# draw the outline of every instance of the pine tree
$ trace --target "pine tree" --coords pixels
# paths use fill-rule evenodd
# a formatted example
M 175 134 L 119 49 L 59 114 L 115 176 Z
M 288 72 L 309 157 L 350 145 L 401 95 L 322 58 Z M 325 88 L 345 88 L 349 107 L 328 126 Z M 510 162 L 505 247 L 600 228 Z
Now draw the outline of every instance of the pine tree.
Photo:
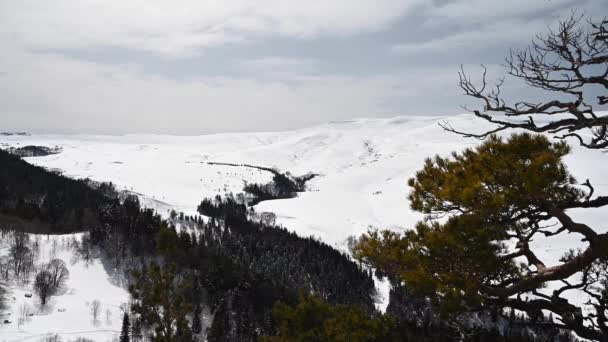
M 149 268 L 149 272 L 136 274 L 136 282 L 130 286 L 129 290 L 135 302 L 131 309 L 140 315 L 147 325 L 154 326 L 155 333 L 152 341 L 165 342 L 170 342 L 175 341 L 177 331 L 183 336 L 188 336 L 190 329 L 187 323 L 186 315 L 193 309 L 185 295 L 190 289 L 189 284 L 184 281 L 180 281 L 176 274 L 176 268 L 175 264 L 168 264 L 161 268 L 157 263 L 152 263 Z
M 340 341 L 362 342 L 367 341 L 393 341 L 389 336 L 394 323 L 386 315 L 370 319 L 361 307 L 342 305 L 332 306 L 315 297 L 301 293 L 298 304 L 294 307 L 281 303 L 274 304 L 273 316 L 277 323 L 278 336 L 263 336 L 259 340 L 265 342 L 317 341 L 321 342 Z
M 585 286 L 590 284 L 590 272 L 596 272 L 603 277 L 607 268 L 604 260 L 608 254 L 608 234 L 597 233 L 590 226 L 574 222 L 565 210 L 589 206 L 591 193 L 582 190 L 562 160 L 571 150 L 565 142 L 550 142 L 544 135 L 514 134 L 508 140 L 493 135 L 478 147 L 454 154 L 449 158 L 436 157 L 427 159 L 423 168 L 408 182 L 412 190 L 409 197 L 412 208 L 426 216 L 415 228 L 404 233 L 389 231 L 372 231 L 361 237 L 354 251 L 355 257 L 371 266 L 382 269 L 394 283 L 403 283 L 416 295 L 429 297 L 441 315 L 456 315 L 471 308 L 501 309 L 508 308 L 522 310 L 528 315 L 530 325 L 546 325 L 542 308 L 564 317 L 564 328 L 578 332 L 583 331 L 590 340 L 602 341 L 602 331 L 587 328 L 580 317 L 569 316 L 565 313 L 581 310 L 558 295 L 535 300 L 535 305 L 528 305 L 523 295 L 534 293 L 550 281 L 568 278 L 575 273 L 583 278 Z M 563 232 L 581 234 L 604 248 L 599 250 L 592 244 L 579 252 L 569 251 L 557 266 L 546 267 L 529 242 L 541 235 L 550 238 Z M 547 231 L 543 230 L 552 218 L 563 226 Z M 555 293 L 560 294 L 569 288 L 567 284 Z
M 141 325 L 141 321 L 138 317 L 138 319 L 135 319 L 131 329 L 131 338 L 132 342 L 141 342 L 143 339 L 142 329 Z
M 125 312 L 123 317 L 123 321 L 121 331 L 119 342 L 129 342 L 131 341 L 130 336 L 130 323 L 128 314 Z
M 194 334 L 198 334 L 201 333 L 202 329 L 201 320 L 201 308 L 199 304 L 195 307 L 192 325 L 192 330 Z

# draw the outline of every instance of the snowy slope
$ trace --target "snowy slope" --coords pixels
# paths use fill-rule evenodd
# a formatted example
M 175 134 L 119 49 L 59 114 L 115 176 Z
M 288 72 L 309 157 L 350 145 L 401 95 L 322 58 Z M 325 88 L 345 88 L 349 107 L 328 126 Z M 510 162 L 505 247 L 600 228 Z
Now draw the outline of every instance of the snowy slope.
M 7 288 L 10 308 L 0 322 L 0 341 L 38 341 L 46 336 L 58 334 L 65 341 L 72 341 L 82 336 L 97 341 L 112 341 L 120 332 L 123 312 L 120 306 L 128 303 L 129 295 L 126 290 L 114 284 L 98 258 L 89 261 L 77 260 L 70 245 L 73 239 L 79 240 L 83 234 L 70 234 L 68 235 L 29 235 L 32 242 L 37 241 L 39 246 L 37 265 L 41 265 L 56 257 L 66 262 L 70 275 L 63 291 L 58 296 L 52 296 L 45 307 L 41 308 L 37 297 L 32 290 L 32 283 L 23 283 L 19 281 L 12 281 Z M 101 304 L 97 321 L 92 320 L 91 303 L 95 300 L 99 300 Z M 7 255 L 8 239 L 6 237 L 0 241 L 0 255 Z M 10 320 L 11 324 L 1 324 L 6 319 Z M 25 297 L 26 293 L 34 294 L 32 298 Z M 25 312 L 33 314 L 29 317 Z M 20 322 L 20 317 L 26 318 Z
M 49 168 L 63 170 L 67 176 L 86 177 L 101 181 L 112 181 L 120 187 L 140 193 L 188 212 L 193 211 L 202 198 L 231 191 L 240 192 L 245 182 L 265 182 L 271 179 L 271 173 L 249 168 L 211 165 L 206 162 L 246 163 L 279 168 L 297 175 L 313 171 L 322 175 L 309 183 L 310 191 L 295 199 L 265 202 L 259 205 L 258 211 L 274 211 L 279 215 L 280 222 L 304 235 L 315 235 L 330 243 L 341 244 L 347 236 L 365 231 L 369 225 L 380 227 L 406 227 L 418 218 L 408 211 L 406 181 L 421 164 L 426 156 L 468 146 L 476 142 L 444 133 L 432 118 L 393 118 L 333 123 L 290 132 L 268 133 L 222 134 L 192 137 L 145 135 L 107 136 L 52 136 L 2 137 L 0 142 L 14 146 L 31 144 L 63 147 L 62 153 L 45 157 L 27 158 L 29 162 Z
M 243 167 L 212 165 L 207 162 L 221 162 L 275 167 L 296 175 L 313 172 L 321 175 L 308 183 L 310 189 L 296 198 L 262 202 L 256 208 L 258 212 L 271 211 L 277 214 L 278 222 L 304 236 L 313 235 L 342 249 L 347 236 L 362 234 L 369 227 L 399 229 L 411 227 L 421 216 L 411 211 L 406 197 L 409 190 L 406 183 L 422 165 L 425 158 L 438 154 L 446 155 L 453 151 L 477 145 L 478 141 L 447 133 L 436 124 L 446 119 L 458 129 L 483 130 L 483 123 L 469 115 L 460 115 L 446 118 L 430 117 L 399 117 L 388 119 L 362 119 L 345 122 L 336 122 L 295 131 L 266 133 L 234 133 L 188 137 L 153 135 L 102 136 L 77 135 L 68 136 L 46 135 L 0 137 L 0 146 L 40 145 L 64 148 L 62 153 L 45 157 L 27 158 L 29 162 L 49 168 L 63 170 L 66 175 L 74 177 L 88 177 L 100 181 L 112 181 L 120 187 L 148 196 L 148 204 L 165 214 L 170 207 L 192 214 L 202 198 L 230 192 L 241 192 L 244 182 L 268 182 L 272 176 L 269 172 Z M 589 177 L 598 194 L 608 194 L 608 156 L 601 152 L 574 147 L 572 155 L 567 157 L 567 162 L 573 174 L 582 182 Z M 563 252 L 580 244 L 578 237 L 565 235 L 550 243 L 541 239 L 532 242 L 540 248 L 540 255 L 548 264 L 557 263 Z M 574 218 L 602 229 L 607 229 L 608 209 L 576 211 Z
M 191 137 L 148 135 L 102 136 L 17 136 L 1 137 L 0 142 L 13 146 L 23 146 L 28 144 L 63 147 L 62 153 L 45 157 L 27 158 L 29 162 L 49 168 L 63 170 L 67 176 L 86 177 L 101 181 L 112 181 L 120 187 L 137 192 L 186 212 L 193 212 L 201 199 L 230 191 L 241 192 L 244 182 L 266 182 L 272 178 L 270 173 L 250 168 L 212 165 L 206 162 L 246 163 L 277 168 L 297 175 L 312 172 L 322 174 L 309 183 L 310 190 L 294 199 L 270 201 L 259 204 L 257 211 L 273 211 L 279 216 L 279 222 L 303 235 L 314 235 L 330 243 L 340 246 L 349 235 L 358 235 L 370 226 L 390 228 L 409 227 L 421 217 L 408 209 L 406 182 L 421 166 L 424 159 L 437 153 L 445 155 L 452 151 L 475 145 L 476 141 L 445 132 L 436 123 L 446 118 L 398 117 L 390 119 L 363 119 L 346 122 L 337 122 L 295 131 L 272 133 L 242 133 L 220 134 Z M 575 148 L 575 153 L 568 159 L 573 172 L 581 181 L 589 177 L 596 186 L 597 194 L 608 189 L 602 176 L 608 173 L 608 163 L 602 161 L 607 157 L 601 152 Z M 481 122 L 468 115 L 447 118 L 456 127 L 480 129 Z

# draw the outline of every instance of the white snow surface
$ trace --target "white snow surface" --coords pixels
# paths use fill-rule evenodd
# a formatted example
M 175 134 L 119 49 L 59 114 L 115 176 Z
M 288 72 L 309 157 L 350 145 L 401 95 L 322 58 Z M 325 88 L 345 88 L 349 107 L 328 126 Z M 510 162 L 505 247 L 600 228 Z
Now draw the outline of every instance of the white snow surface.
M 270 211 L 277 214 L 277 222 L 303 236 L 314 236 L 340 249 L 344 249 L 346 237 L 359 235 L 372 227 L 398 230 L 411 228 L 422 216 L 409 210 L 407 180 L 421 168 L 425 158 L 439 154 L 445 156 L 452 152 L 477 145 L 479 141 L 447 133 L 437 123 L 446 120 L 459 129 L 481 131 L 488 126 L 470 114 L 447 117 L 398 117 L 386 119 L 361 119 L 344 122 L 334 122 L 314 127 L 287 132 L 218 134 L 198 136 L 176 136 L 133 134 L 120 136 L 58 135 L 0 136 L 0 146 L 39 145 L 64 148 L 62 153 L 45 157 L 25 158 L 28 162 L 48 168 L 62 170 L 66 176 L 81 178 L 87 177 L 97 181 L 112 181 L 119 188 L 133 191 L 148 199 L 147 203 L 166 215 L 169 207 L 192 215 L 203 198 L 231 192 L 241 192 L 245 182 L 269 182 L 273 176 L 268 172 L 242 167 L 211 165 L 207 162 L 221 162 L 272 167 L 297 175 L 313 172 L 321 175 L 309 182 L 307 191 L 292 199 L 265 201 L 256 206 L 258 212 Z M 573 153 L 566 158 L 569 168 L 579 181 L 590 179 L 598 195 L 608 193 L 608 156 L 602 152 L 578 147 L 572 140 Z M 557 263 L 566 249 L 581 246 L 580 236 L 564 235 L 547 242 L 541 239 L 532 242 L 547 265 Z M 608 221 L 608 209 L 572 210 L 573 217 L 604 232 Z M 389 286 L 380 284 L 384 308 Z M 572 297 L 577 303 L 585 300 L 573 293 Z
M 60 135 L 10 136 L 0 138 L 0 142 L 12 146 L 38 145 L 63 147 L 62 153 L 45 157 L 25 158 L 28 162 L 48 168 L 62 170 L 66 176 L 81 178 L 87 177 L 97 181 L 112 181 L 120 189 L 131 190 L 187 213 L 194 213 L 197 206 L 203 198 L 231 192 L 241 192 L 245 182 L 268 182 L 273 177 L 271 173 L 250 168 L 207 164 L 210 162 L 221 162 L 272 167 L 297 175 L 313 172 L 321 175 L 309 182 L 309 190 L 293 199 L 268 201 L 258 204 L 257 211 L 271 211 L 276 213 L 280 223 L 304 236 L 313 235 L 331 244 L 341 245 L 349 235 L 357 235 L 367 230 L 369 226 L 388 228 L 409 227 L 421 217 L 408 210 L 406 182 L 422 164 L 426 157 L 474 145 L 477 141 L 464 139 L 444 132 L 437 124 L 437 118 L 400 117 L 389 119 L 363 119 L 346 122 L 336 122 L 310 128 L 286 132 L 217 134 L 192 137 L 136 134 L 120 136 Z M 462 116 L 453 119 L 467 123 L 469 118 Z
M 30 241 L 38 241 L 39 247 L 37 267 L 56 257 L 65 261 L 70 274 L 63 290 L 55 296 L 51 296 L 45 307 L 41 307 L 40 302 L 32 288 L 32 282 L 11 281 L 8 285 L 8 303 L 10 307 L 0 318 L 0 341 L 40 341 L 49 336 L 57 334 L 64 341 L 73 341 L 80 337 L 88 338 L 97 341 L 112 341 L 120 332 L 123 314 L 121 306 L 128 302 L 129 296 L 127 290 L 114 284 L 98 258 L 89 261 L 75 260 L 72 248 L 68 246 L 72 239 L 80 240 L 82 234 L 68 234 L 66 235 L 30 235 Z M 99 300 L 101 304 L 97 321 L 92 320 L 91 303 L 95 300 Z M 0 253 L 5 256 L 8 252 L 8 238 L 0 240 Z M 20 322 L 19 318 L 24 307 L 33 315 Z M 26 293 L 33 294 L 31 298 L 24 297 Z M 12 321 L 8 324 L 2 324 L 6 320 Z

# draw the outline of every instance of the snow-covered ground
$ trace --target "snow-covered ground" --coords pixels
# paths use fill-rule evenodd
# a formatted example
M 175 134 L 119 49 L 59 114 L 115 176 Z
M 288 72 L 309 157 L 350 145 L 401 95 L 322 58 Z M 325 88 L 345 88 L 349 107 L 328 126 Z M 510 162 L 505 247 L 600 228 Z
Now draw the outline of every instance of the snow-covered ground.
M 308 183 L 309 190 L 296 198 L 262 202 L 256 207 L 257 212 L 270 211 L 277 214 L 277 222 L 303 236 L 313 235 L 339 248 L 344 248 L 347 237 L 363 233 L 370 227 L 396 229 L 407 229 L 422 217 L 409 209 L 407 180 L 420 169 L 425 158 L 438 154 L 445 155 L 480 143 L 445 131 L 436 124 L 446 119 L 458 129 L 483 130 L 485 124 L 469 115 L 446 117 L 399 117 L 387 119 L 362 119 L 345 122 L 337 122 L 288 132 L 219 134 L 191 137 L 137 134 L 120 136 L 58 135 L 10 136 L 0 138 L 0 146 L 39 145 L 64 148 L 62 153 L 45 157 L 25 158 L 31 163 L 53 169 L 59 169 L 70 177 L 87 177 L 99 181 L 112 181 L 121 189 L 131 190 L 148 198 L 147 204 L 158 208 L 164 215 L 170 207 L 192 214 L 202 198 L 230 192 L 241 192 L 244 182 L 266 182 L 272 179 L 271 173 L 251 168 L 215 165 L 208 162 L 221 162 L 272 167 L 298 175 L 313 172 L 321 175 Z M 582 182 L 589 177 L 598 194 L 608 194 L 608 156 L 600 151 L 592 151 L 575 146 L 567 162 L 573 174 Z M 557 263 L 564 251 L 580 244 L 579 237 L 565 235 L 547 242 L 541 239 L 534 241 L 547 264 Z M 602 230 L 607 229 L 608 209 L 575 211 L 573 217 Z M 386 294 L 386 283 L 382 292 Z
M 149 205 L 159 205 L 165 212 L 169 206 L 192 214 L 201 199 L 228 192 L 241 192 L 244 182 L 268 182 L 273 176 L 268 172 L 250 168 L 207 164 L 210 162 L 221 162 L 276 167 L 283 171 L 289 171 L 296 175 L 312 172 L 322 175 L 309 182 L 309 191 L 296 198 L 263 202 L 257 206 L 257 211 L 275 211 L 280 223 L 304 236 L 313 235 L 340 247 L 349 235 L 357 235 L 367 230 L 369 226 L 394 229 L 411 227 L 421 216 L 409 210 L 407 181 L 422 165 L 425 158 L 438 154 L 446 155 L 453 151 L 476 145 L 478 140 L 464 138 L 444 131 L 436 123 L 447 119 L 455 127 L 480 130 L 483 124 L 468 114 L 446 118 L 428 117 L 399 117 L 388 119 L 362 119 L 345 122 L 336 122 L 295 131 L 268 133 L 241 133 L 219 134 L 191 137 L 152 135 L 99 136 L 81 135 L 45 135 L 0 137 L 0 142 L 11 146 L 38 145 L 63 147 L 62 153 L 45 157 L 25 158 L 31 163 L 49 168 L 62 170 L 69 177 L 86 177 L 100 181 L 112 181 L 120 188 L 131 190 L 153 199 Z M 607 156 L 598 151 L 575 148 L 568 161 L 573 172 L 580 180 L 591 179 L 599 194 L 608 189 L 604 176 L 608 170 Z
M 71 244 L 74 239 L 79 240 L 83 234 L 70 234 L 68 235 L 30 235 L 31 243 L 37 242 L 37 267 L 52 259 L 59 258 L 66 262 L 70 275 L 62 291 L 57 296 L 52 296 L 45 307 L 41 307 L 40 302 L 32 288 L 32 281 L 25 283 L 18 281 L 10 281 L 8 288 L 9 292 L 7 296 L 10 308 L 0 320 L 0 341 L 39 341 L 49 336 L 57 334 L 64 341 L 73 341 L 80 337 L 88 338 L 97 341 L 112 341 L 119 334 L 123 316 L 121 305 L 128 303 L 129 295 L 126 290 L 114 284 L 98 258 L 87 261 L 76 259 Z M 7 255 L 10 238 L 6 237 L 0 241 L 0 255 Z M 100 302 L 99 314 L 96 321 L 92 315 L 92 304 L 96 299 Z M 33 294 L 31 298 L 25 297 L 26 293 Z M 12 323 L 3 324 L 6 319 Z
M 197 205 L 204 198 L 228 192 L 241 192 L 244 182 L 266 182 L 272 179 L 271 173 L 250 168 L 207 164 L 210 162 L 222 162 L 276 167 L 283 171 L 289 171 L 296 175 L 312 172 L 322 175 L 309 182 L 309 191 L 294 199 L 263 202 L 258 206 L 257 211 L 274 211 L 278 216 L 279 222 L 303 235 L 314 235 L 332 244 L 341 245 L 349 235 L 361 234 L 370 226 L 391 228 L 408 227 L 420 217 L 408 210 L 406 181 L 419 168 L 426 157 L 438 153 L 444 153 L 477 143 L 443 132 L 436 124 L 438 118 L 401 117 L 390 119 L 365 119 L 346 122 L 338 122 L 294 131 L 273 133 L 242 133 L 220 134 L 190 137 L 151 135 L 101 136 L 79 135 L 64 136 L 52 135 L 12 136 L 0 138 L 0 142 L 13 146 L 38 145 L 63 147 L 62 153 L 45 157 L 25 158 L 31 163 L 49 168 L 62 170 L 69 177 L 87 177 L 100 181 L 112 181 L 120 188 L 128 189 L 165 203 L 185 212 L 194 212 Z M 462 116 L 454 119 L 468 124 L 469 118 Z

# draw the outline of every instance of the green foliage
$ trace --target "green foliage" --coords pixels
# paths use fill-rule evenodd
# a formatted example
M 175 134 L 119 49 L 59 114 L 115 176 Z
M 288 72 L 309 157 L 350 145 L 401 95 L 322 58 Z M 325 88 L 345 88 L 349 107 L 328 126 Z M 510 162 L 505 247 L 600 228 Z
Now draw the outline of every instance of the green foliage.
M 177 239 L 177 234 L 174 228 L 169 228 L 165 225 L 161 226 L 157 235 L 157 249 L 159 254 L 163 256 L 171 256 L 175 255 L 176 251 Z
M 278 336 L 260 338 L 261 342 L 280 342 L 284 341 L 297 342 L 324 342 L 345 341 L 352 342 L 377 341 L 387 341 L 392 322 L 384 317 L 370 319 L 366 313 L 360 308 L 355 306 L 340 305 L 334 306 L 325 303 L 315 297 L 301 294 L 299 302 L 295 307 L 280 303 L 276 304 L 273 310 L 273 316 L 277 323 L 279 333 Z
M 564 142 L 552 143 L 542 136 L 522 134 L 512 136 L 506 141 L 494 136 L 475 149 L 468 149 L 460 154 L 454 153 L 451 158 L 436 157 L 426 161 L 424 167 L 408 183 L 413 189 L 409 197 L 412 208 L 427 215 L 427 219 L 417 224 L 414 230 L 403 233 L 372 231 L 362 237 L 355 248 L 355 257 L 381 270 L 394 282 L 404 282 L 413 293 L 430 297 L 440 309 L 440 313 L 447 314 L 483 306 L 483 289 L 508 280 L 522 278 L 527 270 L 512 258 L 504 257 L 508 252 L 506 243 L 512 236 L 528 234 L 533 228 L 534 218 L 549 206 L 558 207 L 581 199 L 585 194 L 575 187 L 575 181 L 561 160 L 570 150 Z
M 512 218 L 514 213 L 537 208 L 544 203 L 551 203 L 557 205 L 579 199 L 583 193 L 572 186 L 576 183 L 561 160 L 570 150 L 565 142 L 552 143 L 542 135 L 518 134 L 510 137 L 506 142 L 496 136 L 492 136 L 476 149 L 467 149 L 460 154 L 454 153 L 451 159 L 438 157 L 427 159 L 424 166 L 408 183 L 413 190 L 409 197 L 413 209 L 427 214 L 468 213 L 500 221 Z
M 139 314 L 146 325 L 153 328 L 155 332 L 153 342 L 172 342 L 177 340 L 178 336 L 191 334 L 186 316 L 191 310 L 191 305 L 186 297 L 189 287 L 188 283 L 179 279 L 176 275 L 176 265 L 164 265 L 163 267 L 153 262 L 146 272 L 135 274 L 136 281 L 129 290 L 135 302 L 132 309 L 135 313 Z
M 131 328 L 131 341 L 134 342 L 140 342 L 143 340 L 143 336 L 141 324 L 141 320 L 139 318 L 135 318 L 133 324 Z

